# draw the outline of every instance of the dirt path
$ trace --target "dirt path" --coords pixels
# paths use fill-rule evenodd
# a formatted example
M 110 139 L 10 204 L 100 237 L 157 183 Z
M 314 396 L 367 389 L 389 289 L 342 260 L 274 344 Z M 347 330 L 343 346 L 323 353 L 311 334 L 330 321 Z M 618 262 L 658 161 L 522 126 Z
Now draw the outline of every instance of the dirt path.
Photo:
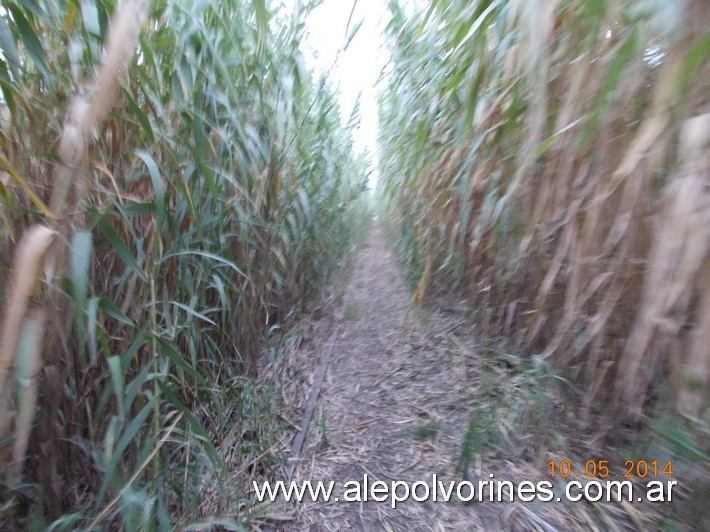
M 335 494 L 343 497 L 345 482 L 352 480 L 362 483 L 366 474 L 370 485 L 378 479 L 389 484 L 394 480 L 410 482 L 424 481 L 431 485 L 433 473 L 444 483 L 463 479 L 458 469 L 461 442 L 468 425 L 470 406 L 477 391 L 472 378 L 476 366 L 474 341 L 467 333 L 466 321 L 454 312 L 407 312 L 411 298 L 384 240 L 381 229 L 375 224 L 361 249 L 351 279 L 345 288 L 340 312 L 332 321 L 332 327 L 339 327 L 340 332 L 305 445 L 294 475 L 295 480 L 336 481 Z M 452 530 L 499 529 L 501 506 L 477 502 L 416 502 L 411 499 L 393 509 L 390 502 L 303 502 L 297 506 L 293 530 Z M 473 466 L 467 478 L 475 483 L 477 479 Z M 321 346 L 325 343 L 325 336 L 314 343 Z M 417 494 L 424 496 L 422 485 Z
M 361 247 L 348 281 L 338 287 L 322 307 L 306 311 L 302 320 L 291 329 L 281 352 L 264 374 L 271 375 L 280 396 L 279 416 L 294 428 L 281 434 L 276 446 L 286 452 L 295 438 L 333 331 L 339 332 L 300 457 L 282 468 L 281 480 L 334 482 L 331 500 L 273 503 L 257 508 L 257 526 L 265 530 L 384 530 L 388 531 L 533 530 L 552 532 L 557 530 L 652 529 L 661 518 L 657 503 L 624 507 L 615 501 L 592 504 L 565 501 L 563 481 L 553 483 L 546 465 L 550 459 L 581 463 L 599 451 L 585 434 L 561 432 L 556 419 L 564 416 L 564 396 L 557 381 L 544 364 L 533 364 L 513 355 L 502 342 L 479 346 L 470 309 L 451 299 L 410 312 L 412 293 L 407 287 L 377 224 Z M 416 494 L 425 500 L 400 502 L 393 509 L 391 496 L 384 503 L 371 500 L 347 502 L 355 496 L 354 482 L 364 484 L 365 475 L 371 488 L 377 480 L 391 488 L 393 482 L 419 483 Z M 465 481 L 475 488 L 475 498 L 464 502 L 455 496 L 445 503 L 437 483 L 438 501 L 432 501 L 433 474 L 444 488 Z M 553 489 L 546 500 L 534 500 L 502 485 L 522 486 L 521 482 L 546 482 Z M 574 480 L 585 481 L 586 477 L 578 472 Z M 464 489 L 462 498 L 470 498 L 471 492 Z M 462 467 L 464 455 L 470 460 Z

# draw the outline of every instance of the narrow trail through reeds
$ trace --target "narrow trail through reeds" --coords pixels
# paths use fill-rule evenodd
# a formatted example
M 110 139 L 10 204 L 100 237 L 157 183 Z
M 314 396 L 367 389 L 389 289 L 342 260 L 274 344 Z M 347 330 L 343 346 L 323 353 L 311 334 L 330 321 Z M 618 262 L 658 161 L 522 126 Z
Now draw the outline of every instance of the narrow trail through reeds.
M 574 425 L 569 417 L 568 390 L 543 361 L 530 362 L 508 350 L 503 340 L 487 341 L 464 296 L 428 297 L 425 303 L 413 307 L 414 291 L 407 286 L 402 268 L 396 263 L 380 224 L 375 221 L 343 281 L 329 286 L 330 294 L 314 307 L 307 308 L 260 374 L 280 392 L 278 415 L 292 428 L 280 434 L 280 454 L 287 457 L 300 429 L 314 387 L 320 392 L 301 452 L 266 474 L 270 481 L 287 481 L 333 484 L 330 500 L 312 500 L 308 491 L 300 502 L 257 503 L 251 522 L 257 530 L 367 530 L 408 531 L 473 530 L 565 530 L 578 527 L 605 528 L 610 522 L 629 529 L 650 529 L 669 508 L 638 502 L 634 507 L 620 502 L 574 503 L 564 500 L 564 482 L 551 477 L 546 465 L 551 460 L 569 459 L 577 463 L 600 452 L 592 433 Z M 411 497 L 392 508 L 392 498 L 375 502 L 368 487 L 369 501 L 354 500 L 353 482 L 359 483 L 361 497 L 366 475 L 369 488 L 378 480 L 391 487 L 393 482 L 419 483 L 418 501 Z M 555 498 L 523 501 L 516 490 L 524 481 L 536 486 L 547 484 Z M 473 496 L 462 487 L 463 502 L 454 492 L 446 502 L 441 493 L 453 482 L 457 487 L 467 480 L 474 488 Z M 334 330 L 337 337 L 322 384 L 318 384 L 323 362 L 329 355 Z M 623 462 L 612 450 L 608 451 L 613 474 L 623 473 L 617 466 Z M 426 496 L 425 484 L 437 486 L 437 500 Z M 578 470 L 572 479 L 586 480 Z M 258 471 L 252 479 L 265 478 Z
M 306 442 L 293 476 L 294 480 L 335 481 L 335 495 L 343 496 L 345 482 L 354 480 L 362 483 L 366 474 L 370 484 L 377 481 L 431 482 L 433 474 L 446 483 L 462 479 L 458 466 L 459 451 L 478 390 L 475 377 L 477 352 L 470 327 L 454 310 L 410 311 L 411 293 L 407 288 L 384 240 L 381 228 L 375 223 L 359 252 L 351 278 L 345 287 L 340 310 L 328 320 L 340 331 Z M 417 502 L 411 500 L 392 509 L 390 504 L 379 502 L 304 502 L 287 512 L 294 517 L 293 528 L 317 530 L 353 529 L 374 530 L 379 529 L 410 530 L 498 528 L 500 511 L 505 505 Z M 322 338 L 313 338 L 314 355 L 320 358 L 329 335 L 328 327 L 322 327 Z M 476 484 L 476 473 L 472 467 L 467 478 Z M 283 507 L 272 512 L 283 516 Z

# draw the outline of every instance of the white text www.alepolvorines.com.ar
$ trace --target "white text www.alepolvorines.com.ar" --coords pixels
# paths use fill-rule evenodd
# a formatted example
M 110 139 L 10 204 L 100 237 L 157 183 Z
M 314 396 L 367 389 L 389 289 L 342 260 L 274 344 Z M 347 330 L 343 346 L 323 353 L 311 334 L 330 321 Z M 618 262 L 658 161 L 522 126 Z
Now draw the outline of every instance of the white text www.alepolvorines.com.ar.
M 590 480 L 583 482 L 573 480 L 567 482 L 561 490 L 555 490 L 551 481 L 532 482 L 528 481 L 516 482 L 499 480 L 480 480 L 476 482 L 464 481 L 441 481 L 433 474 L 431 480 L 410 482 L 395 480 L 388 482 L 378 480 L 372 481 L 366 473 L 361 480 L 352 480 L 342 483 L 342 493 L 334 493 L 337 483 L 333 481 L 291 481 L 261 482 L 253 481 L 254 492 L 259 502 L 279 500 L 301 502 L 305 500 L 331 502 L 387 502 L 395 509 L 397 504 L 408 500 L 440 502 L 458 501 L 465 502 L 475 501 L 506 502 L 520 501 L 525 502 L 538 501 L 543 502 L 567 500 L 572 501 L 590 501 L 671 502 L 676 481 L 653 480 L 645 483 L 641 496 L 634 496 L 634 486 L 631 481 L 612 480 L 608 481 Z

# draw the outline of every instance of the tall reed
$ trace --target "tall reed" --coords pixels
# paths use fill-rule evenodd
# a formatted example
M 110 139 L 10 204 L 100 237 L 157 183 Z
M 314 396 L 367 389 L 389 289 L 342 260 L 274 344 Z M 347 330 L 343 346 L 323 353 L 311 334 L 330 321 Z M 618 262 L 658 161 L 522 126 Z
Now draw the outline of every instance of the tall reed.
M 2 301 L 5 305 L 0 360 L 0 395 L 7 406 L 1 418 L 4 524 L 59 528 L 169 526 L 202 519 L 233 526 L 247 521 L 245 487 L 252 472 L 273 462 L 269 394 L 253 376 L 257 373 L 261 334 L 297 312 L 305 296 L 314 291 L 345 258 L 366 217 L 364 204 L 365 162 L 353 154 L 351 132 L 342 127 L 335 96 L 325 81 L 313 80 L 298 49 L 307 10 L 279 13 L 264 0 L 196 2 L 177 0 L 153 2 L 4 2 L 0 16 L 2 113 L 0 204 Z
M 409 16 L 393 1 L 389 32 L 393 61 L 388 83 L 380 98 L 382 189 L 394 218 L 400 250 L 417 286 L 417 302 L 444 282 L 465 288 L 480 311 L 475 317 L 483 331 L 507 334 L 523 350 L 549 360 L 557 370 L 581 384 L 586 394 L 585 411 L 603 412 L 618 423 L 640 418 L 661 383 L 671 388 L 676 409 L 695 417 L 708 415 L 710 295 L 708 155 L 710 54 L 710 11 L 706 2 L 625 2 L 614 0 L 488 1 L 433 0 L 429 9 Z

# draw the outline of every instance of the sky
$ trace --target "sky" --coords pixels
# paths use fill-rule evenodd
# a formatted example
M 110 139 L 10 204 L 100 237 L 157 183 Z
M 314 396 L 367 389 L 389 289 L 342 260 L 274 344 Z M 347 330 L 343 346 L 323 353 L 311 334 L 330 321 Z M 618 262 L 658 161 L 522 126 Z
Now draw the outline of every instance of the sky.
M 388 59 L 388 54 L 383 34 L 384 27 L 390 18 L 384 0 L 325 0 L 310 15 L 307 21 L 306 35 L 302 46 L 307 66 L 318 76 L 332 66 L 338 52 L 347 42 L 346 31 L 351 12 L 350 31 L 358 22 L 362 22 L 362 26 L 346 50 L 340 57 L 328 78 L 332 86 L 338 90 L 343 122 L 348 120 L 360 93 L 361 125 L 353 132 L 356 152 L 367 150 L 373 173 L 370 177 L 370 185 L 375 187 L 376 181 L 377 94 L 375 84 Z

